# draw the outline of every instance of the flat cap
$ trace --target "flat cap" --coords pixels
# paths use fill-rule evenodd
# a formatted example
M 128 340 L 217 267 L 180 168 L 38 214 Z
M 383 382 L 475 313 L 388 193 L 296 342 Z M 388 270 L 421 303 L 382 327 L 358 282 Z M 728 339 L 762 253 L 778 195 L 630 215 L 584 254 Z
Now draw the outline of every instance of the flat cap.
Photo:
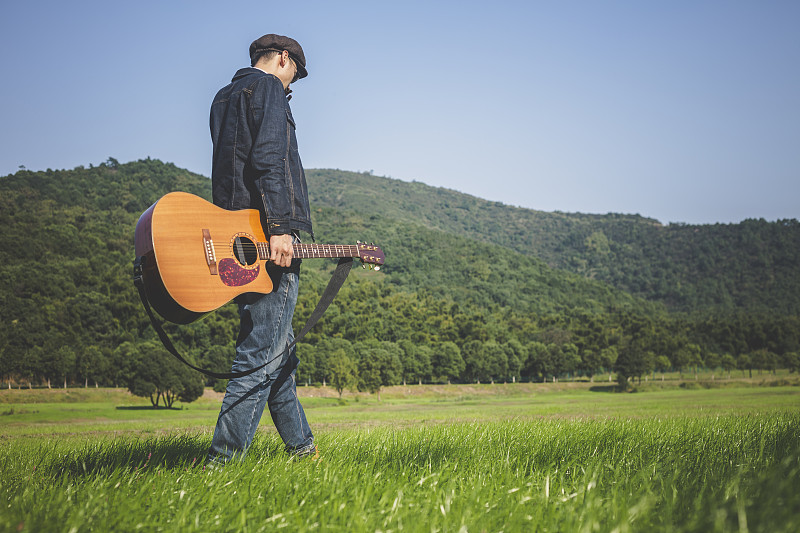
M 299 43 L 295 40 L 289 37 L 273 34 L 267 34 L 254 41 L 250 44 L 249 52 L 251 60 L 258 51 L 269 50 L 281 51 L 286 50 L 297 66 L 298 72 L 298 79 L 305 78 L 308 74 L 306 67 L 306 62 L 303 50 Z

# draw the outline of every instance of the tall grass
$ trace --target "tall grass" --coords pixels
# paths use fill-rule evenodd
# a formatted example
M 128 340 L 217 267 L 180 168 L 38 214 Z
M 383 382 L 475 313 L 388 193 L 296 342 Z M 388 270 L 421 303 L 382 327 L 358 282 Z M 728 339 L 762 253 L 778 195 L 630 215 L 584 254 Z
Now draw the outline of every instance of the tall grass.
M 0 450 L 0 531 L 53 531 L 269 531 L 277 529 L 339 531 L 800 531 L 800 414 L 793 410 L 779 413 L 678 418 L 541 420 L 426 425 L 397 430 L 387 427 L 322 432 L 317 441 L 322 453 L 320 461 L 288 461 L 275 434 L 260 435 L 245 460 L 217 472 L 204 469 L 202 461 L 210 435 L 177 435 L 153 438 L 119 438 L 90 443 L 24 438 L 6 441 Z

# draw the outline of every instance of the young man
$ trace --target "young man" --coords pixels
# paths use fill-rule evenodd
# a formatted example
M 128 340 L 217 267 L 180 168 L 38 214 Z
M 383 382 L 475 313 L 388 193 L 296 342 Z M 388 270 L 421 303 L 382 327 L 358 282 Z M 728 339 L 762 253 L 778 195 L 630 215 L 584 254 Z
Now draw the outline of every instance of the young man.
M 266 404 L 288 453 L 299 457 L 316 456 L 313 436 L 297 396 L 294 376 L 297 362 L 294 350 L 283 353 L 294 338 L 292 322 L 298 291 L 299 260 L 293 260 L 293 242 L 298 241 L 300 231 L 312 232 L 306 182 L 297 146 L 294 121 L 289 104 L 290 84 L 307 76 L 304 52 L 295 39 L 269 33 L 254 41 L 249 48 L 252 67 L 237 70 L 231 83 L 218 92 L 211 106 L 210 124 L 213 147 L 212 186 L 214 204 L 230 210 L 249 208 L 261 210 L 270 246 L 270 261 L 267 265 L 275 287 L 272 293 L 265 295 L 251 293 L 238 298 L 240 325 L 233 371 L 243 371 L 270 362 L 266 367 L 245 377 L 229 381 L 209 453 L 209 463 L 223 464 L 235 456 L 242 456 L 250 446 Z

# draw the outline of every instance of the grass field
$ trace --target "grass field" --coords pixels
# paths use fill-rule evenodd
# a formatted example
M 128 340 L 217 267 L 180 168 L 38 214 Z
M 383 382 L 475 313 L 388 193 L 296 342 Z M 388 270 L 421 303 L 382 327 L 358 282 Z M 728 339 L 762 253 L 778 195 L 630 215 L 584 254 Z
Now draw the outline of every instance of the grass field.
M 655 388 L 636 394 L 609 393 L 599 383 L 397 387 L 385 390 L 380 404 L 373 397 L 349 395 L 343 403 L 326 391 L 312 388 L 300 390 L 322 454 L 321 461 L 289 462 L 268 419 L 246 459 L 221 471 L 208 471 L 201 466 L 221 400 L 211 395 L 177 410 L 150 410 L 143 401 L 118 390 L 0 391 L 0 531 L 269 531 L 284 528 L 297 531 L 800 531 L 800 386 L 732 386 L 721 388 Z

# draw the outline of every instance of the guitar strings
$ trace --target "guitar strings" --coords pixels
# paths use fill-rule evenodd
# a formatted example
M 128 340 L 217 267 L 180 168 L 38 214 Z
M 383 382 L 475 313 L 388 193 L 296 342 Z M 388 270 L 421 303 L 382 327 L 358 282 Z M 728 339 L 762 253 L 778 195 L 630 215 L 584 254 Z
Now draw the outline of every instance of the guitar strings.
M 319 250 L 324 251 L 340 249 L 353 249 L 358 250 L 357 245 L 328 245 L 306 244 L 294 244 L 293 247 L 298 250 L 309 251 Z M 265 243 L 259 243 L 258 245 L 251 243 L 237 243 L 233 245 L 237 248 L 241 248 L 245 250 L 252 250 L 261 247 L 269 247 L 269 245 Z M 230 245 L 224 244 L 213 244 L 213 248 L 216 250 L 230 248 Z
M 295 253 L 321 256 L 329 254 L 333 257 L 343 254 L 351 255 L 355 257 L 360 255 L 359 250 L 357 245 L 324 245 L 301 243 L 297 243 L 293 245 Z M 232 252 L 233 256 L 238 256 L 254 254 L 261 258 L 261 252 L 268 252 L 269 248 L 268 244 L 264 243 L 255 244 L 251 242 L 235 242 L 231 250 L 231 245 L 221 244 L 213 244 L 213 250 L 216 255 L 225 256 Z

